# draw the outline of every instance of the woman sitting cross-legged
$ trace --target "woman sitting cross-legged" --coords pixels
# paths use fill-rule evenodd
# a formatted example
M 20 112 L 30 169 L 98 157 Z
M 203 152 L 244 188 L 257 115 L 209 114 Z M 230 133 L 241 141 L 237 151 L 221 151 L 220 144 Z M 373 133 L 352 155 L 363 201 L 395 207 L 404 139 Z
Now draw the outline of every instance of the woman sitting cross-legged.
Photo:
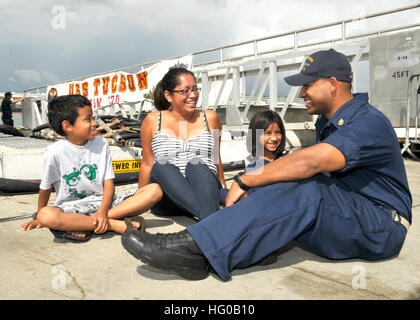
M 159 215 L 185 215 L 202 219 L 220 209 L 219 189 L 226 186 L 220 158 L 220 148 L 221 125 L 218 115 L 212 110 L 201 111 L 195 108 L 199 98 L 199 91 L 194 74 L 186 69 L 182 68 L 171 68 L 155 88 L 154 97 L 155 108 L 159 111 L 149 113 L 144 119 L 141 129 L 141 136 L 143 151 L 143 157 L 140 170 L 139 183 L 139 188 L 153 182 L 159 184 L 163 192 L 162 199 L 152 207 L 152 212 Z

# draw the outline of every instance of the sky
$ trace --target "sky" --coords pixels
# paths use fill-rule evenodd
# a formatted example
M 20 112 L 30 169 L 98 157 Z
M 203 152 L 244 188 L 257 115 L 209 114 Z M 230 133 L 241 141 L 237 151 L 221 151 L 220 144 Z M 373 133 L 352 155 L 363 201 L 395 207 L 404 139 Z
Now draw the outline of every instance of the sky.
M 412 5 L 419 4 L 420 0 L 360 0 L 345 1 L 319 0 L 315 1 L 297 0 L 186 0 L 171 1 L 167 0 L 106 0 L 102 1 L 86 0 L 42 0 L 36 1 L 0 0 L 0 10 L 2 18 L 0 29 L 0 91 L 22 92 L 26 89 L 72 79 L 134 65 L 177 56 L 234 43 L 348 19 L 362 18 L 361 22 L 353 28 L 359 29 L 376 27 L 363 22 L 363 17 L 370 14 Z M 419 9 L 379 22 L 386 25 L 420 22 Z

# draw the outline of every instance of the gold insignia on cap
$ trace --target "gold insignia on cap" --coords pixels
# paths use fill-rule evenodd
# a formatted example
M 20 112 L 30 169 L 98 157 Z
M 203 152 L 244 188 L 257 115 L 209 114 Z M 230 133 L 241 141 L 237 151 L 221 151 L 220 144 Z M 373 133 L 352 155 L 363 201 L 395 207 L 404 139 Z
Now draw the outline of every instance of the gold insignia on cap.
M 342 118 L 338 121 L 338 125 L 341 126 L 344 124 L 344 120 Z

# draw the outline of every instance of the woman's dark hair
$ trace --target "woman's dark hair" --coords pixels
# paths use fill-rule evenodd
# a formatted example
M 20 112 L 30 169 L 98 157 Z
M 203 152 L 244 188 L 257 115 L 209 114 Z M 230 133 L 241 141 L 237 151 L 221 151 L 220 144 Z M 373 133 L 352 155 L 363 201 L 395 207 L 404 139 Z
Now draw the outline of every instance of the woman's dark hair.
M 179 75 L 186 74 L 192 75 L 196 79 L 193 73 L 187 69 L 183 68 L 175 67 L 177 68 L 170 68 L 161 81 L 159 81 L 155 88 L 154 93 L 154 101 L 155 107 L 159 110 L 166 110 L 170 109 L 171 105 L 170 104 L 165 97 L 164 93 L 167 89 L 170 93 L 179 83 L 179 78 L 178 80 Z
M 270 110 L 262 111 L 256 113 L 252 118 L 249 125 L 247 139 L 247 148 L 252 157 L 256 157 L 257 150 L 261 150 L 262 148 L 260 141 L 260 137 L 263 132 L 273 123 L 277 123 L 280 129 L 282 135 L 282 139 L 275 153 L 276 157 L 280 155 L 284 151 L 286 144 L 286 133 L 284 125 L 282 120 L 278 113 Z
M 81 95 L 66 95 L 64 96 L 60 96 L 53 99 L 48 103 L 48 119 L 50 127 L 58 134 L 64 136 L 66 135 L 62 127 L 62 123 L 65 119 L 72 125 L 74 124 L 78 116 L 78 109 L 87 106 L 91 106 L 91 102 L 85 97 Z

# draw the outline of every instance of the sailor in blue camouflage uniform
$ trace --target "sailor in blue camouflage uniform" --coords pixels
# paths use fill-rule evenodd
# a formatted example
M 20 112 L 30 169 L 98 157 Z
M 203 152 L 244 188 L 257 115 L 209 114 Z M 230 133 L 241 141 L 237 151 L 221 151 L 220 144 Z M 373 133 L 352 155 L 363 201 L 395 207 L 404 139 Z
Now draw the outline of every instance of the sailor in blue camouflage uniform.
M 309 113 L 319 115 L 316 125 L 316 144 L 282 157 L 263 167 L 259 174 L 247 174 L 236 176 L 226 199 L 227 207 L 180 232 L 171 234 L 153 234 L 130 230 L 122 236 L 122 245 L 138 259 L 155 267 L 175 273 L 187 279 L 201 279 L 206 277 L 211 269 L 224 281 L 230 280 L 232 270 L 251 266 L 293 240 L 300 242 L 319 255 L 332 259 L 358 258 L 372 261 L 394 257 L 400 252 L 411 223 L 412 201 L 398 139 L 390 122 L 381 112 L 368 103 L 368 94 L 351 94 L 352 70 L 345 55 L 332 49 L 317 52 L 308 57 L 300 73 L 284 78 L 291 86 L 302 86 L 300 96 L 304 100 Z M 240 202 L 239 200 L 250 187 L 258 189 Z

